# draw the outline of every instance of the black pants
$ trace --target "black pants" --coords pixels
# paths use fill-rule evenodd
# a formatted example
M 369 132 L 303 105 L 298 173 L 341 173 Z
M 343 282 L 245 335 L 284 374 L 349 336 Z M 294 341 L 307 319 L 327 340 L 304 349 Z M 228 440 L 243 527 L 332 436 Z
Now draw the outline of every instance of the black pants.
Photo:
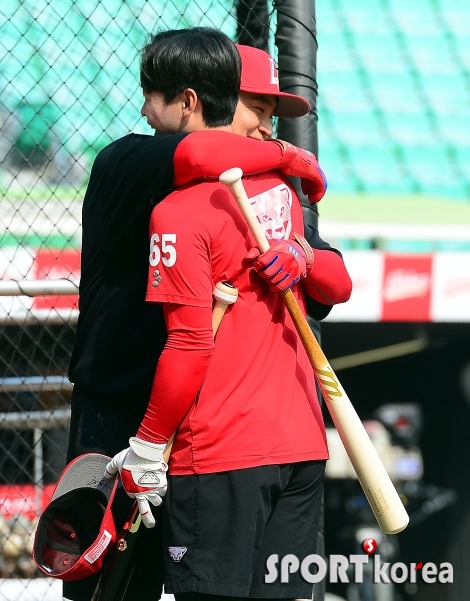
M 107 399 L 94 396 L 86 391 L 75 388 L 71 398 L 72 409 L 69 444 L 67 455 L 67 462 L 84 453 L 91 452 L 98 452 L 112 457 L 120 451 L 129 446 L 129 438 L 135 435 L 143 417 L 142 411 L 136 411 L 131 399 L 129 404 L 133 408 L 128 408 L 114 398 Z M 156 521 L 156 527 L 149 529 L 142 525 L 139 529 L 135 550 L 135 568 L 126 593 L 125 601 L 133 601 L 140 599 L 147 601 L 158 601 L 161 597 L 163 582 L 162 533 L 162 508 L 151 507 Z M 85 579 L 63 583 L 63 594 L 65 598 L 75 601 L 90 601 L 100 575 L 98 575 Z M 113 513 L 118 530 L 122 527 L 133 505 L 133 501 L 120 487 L 117 492 L 113 505 Z
M 305 581 L 299 571 L 290 575 L 288 582 L 265 582 L 268 558 L 276 554 L 279 560 L 292 553 L 301 561 L 308 556 L 316 553 L 321 506 L 325 461 L 309 461 L 299 463 L 264 466 L 203 475 L 170 476 L 168 490 L 164 505 L 164 533 L 165 591 L 178 595 L 189 593 L 188 601 L 192 601 L 191 593 L 206 595 L 209 601 L 215 596 L 246 598 L 312 598 L 312 584 Z

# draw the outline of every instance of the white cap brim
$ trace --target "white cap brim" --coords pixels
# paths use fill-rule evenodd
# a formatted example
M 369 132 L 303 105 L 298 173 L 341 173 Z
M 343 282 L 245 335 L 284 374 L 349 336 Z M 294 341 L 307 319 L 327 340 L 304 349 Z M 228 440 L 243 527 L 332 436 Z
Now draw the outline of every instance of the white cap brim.
M 80 488 L 92 488 L 97 489 L 104 493 L 108 501 L 111 495 L 115 482 L 117 476 L 109 479 L 104 479 L 105 468 L 111 458 L 105 455 L 94 453 L 87 453 L 76 458 L 67 465 L 60 476 L 51 500 L 54 500 L 68 492 Z

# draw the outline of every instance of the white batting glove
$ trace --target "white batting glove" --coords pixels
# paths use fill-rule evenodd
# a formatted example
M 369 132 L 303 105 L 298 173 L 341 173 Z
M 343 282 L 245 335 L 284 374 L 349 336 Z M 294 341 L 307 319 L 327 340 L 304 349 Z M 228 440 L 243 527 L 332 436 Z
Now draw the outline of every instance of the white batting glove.
M 148 528 L 155 527 L 155 520 L 152 514 L 149 503 L 155 506 L 161 505 L 167 489 L 167 478 L 166 474 L 168 466 L 163 459 L 163 454 L 166 444 L 155 444 L 132 437 L 129 441 L 130 447 L 120 452 L 108 463 L 105 469 L 105 478 L 112 478 L 119 471 L 125 492 L 132 498 L 136 498 L 143 523 Z

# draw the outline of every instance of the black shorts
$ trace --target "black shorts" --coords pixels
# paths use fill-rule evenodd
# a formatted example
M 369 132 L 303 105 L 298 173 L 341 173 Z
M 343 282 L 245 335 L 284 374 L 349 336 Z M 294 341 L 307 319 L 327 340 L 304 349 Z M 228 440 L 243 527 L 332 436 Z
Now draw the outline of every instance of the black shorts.
M 304 581 L 299 572 L 290 574 L 289 583 L 281 583 L 279 577 L 273 584 L 264 583 L 267 572 L 266 562 L 271 555 L 278 555 L 279 559 L 293 553 L 300 561 L 307 556 L 316 553 L 325 465 L 325 461 L 310 461 L 300 463 L 264 466 L 211 474 L 169 477 L 169 486 L 164 505 L 164 533 L 165 591 L 169 593 L 187 593 L 191 592 L 234 597 L 269 598 L 312 598 L 312 584 Z
M 98 452 L 112 457 L 129 445 L 129 438 L 135 435 L 142 419 L 142 414 L 134 410 L 130 411 L 122 408 L 122 404 L 117 410 L 113 408 L 112 399 L 104 399 L 75 388 L 72 395 L 71 404 L 72 409 L 69 444 L 67 456 L 67 462 L 84 453 L 91 452 Z M 135 567 L 123 601 L 134 601 L 139 598 L 148 601 L 158 601 L 161 596 L 163 583 L 162 532 L 162 508 L 151 507 L 156 520 L 156 526 L 151 529 L 140 526 L 134 554 Z M 76 581 L 63 582 L 63 597 L 75 601 L 90 601 L 100 575 L 98 575 Z M 122 527 L 133 505 L 133 501 L 120 487 L 117 491 L 113 504 L 113 513 L 118 530 Z M 152 585 L 149 586 L 148 574 L 152 575 Z

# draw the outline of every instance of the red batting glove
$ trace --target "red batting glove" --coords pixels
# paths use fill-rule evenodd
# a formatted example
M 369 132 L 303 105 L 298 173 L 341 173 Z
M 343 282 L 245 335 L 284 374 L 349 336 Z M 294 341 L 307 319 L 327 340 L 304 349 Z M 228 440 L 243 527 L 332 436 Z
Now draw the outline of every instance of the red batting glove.
M 282 239 L 284 240 L 270 241 L 270 249 L 261 255 L 258 249 L 254 248 L 249 251 L 247 258 L 255 261 L 253 265 L 259 276 L 264 279 L 272 292 L 279 292 L 287 290 L 302 278 L 306 277 L 313 264 L 313 252 L 309 246 L 310 253 L 306 253 L 302 245 L 295 241 Z
M 321 169 L 314 154 L 281 140 L 273 140 L 269 139 L 268 142 L 272 142 L 280 144 L 283 150 L 283 154 L 279 168 L 286 176 L 295 176 L 301 178 L 301 185 L 303 193 L 307 195 L 311 204 L 318 202 L 322 199 L 326 192 L 327 188 L 327 181 L 325 175 Z

